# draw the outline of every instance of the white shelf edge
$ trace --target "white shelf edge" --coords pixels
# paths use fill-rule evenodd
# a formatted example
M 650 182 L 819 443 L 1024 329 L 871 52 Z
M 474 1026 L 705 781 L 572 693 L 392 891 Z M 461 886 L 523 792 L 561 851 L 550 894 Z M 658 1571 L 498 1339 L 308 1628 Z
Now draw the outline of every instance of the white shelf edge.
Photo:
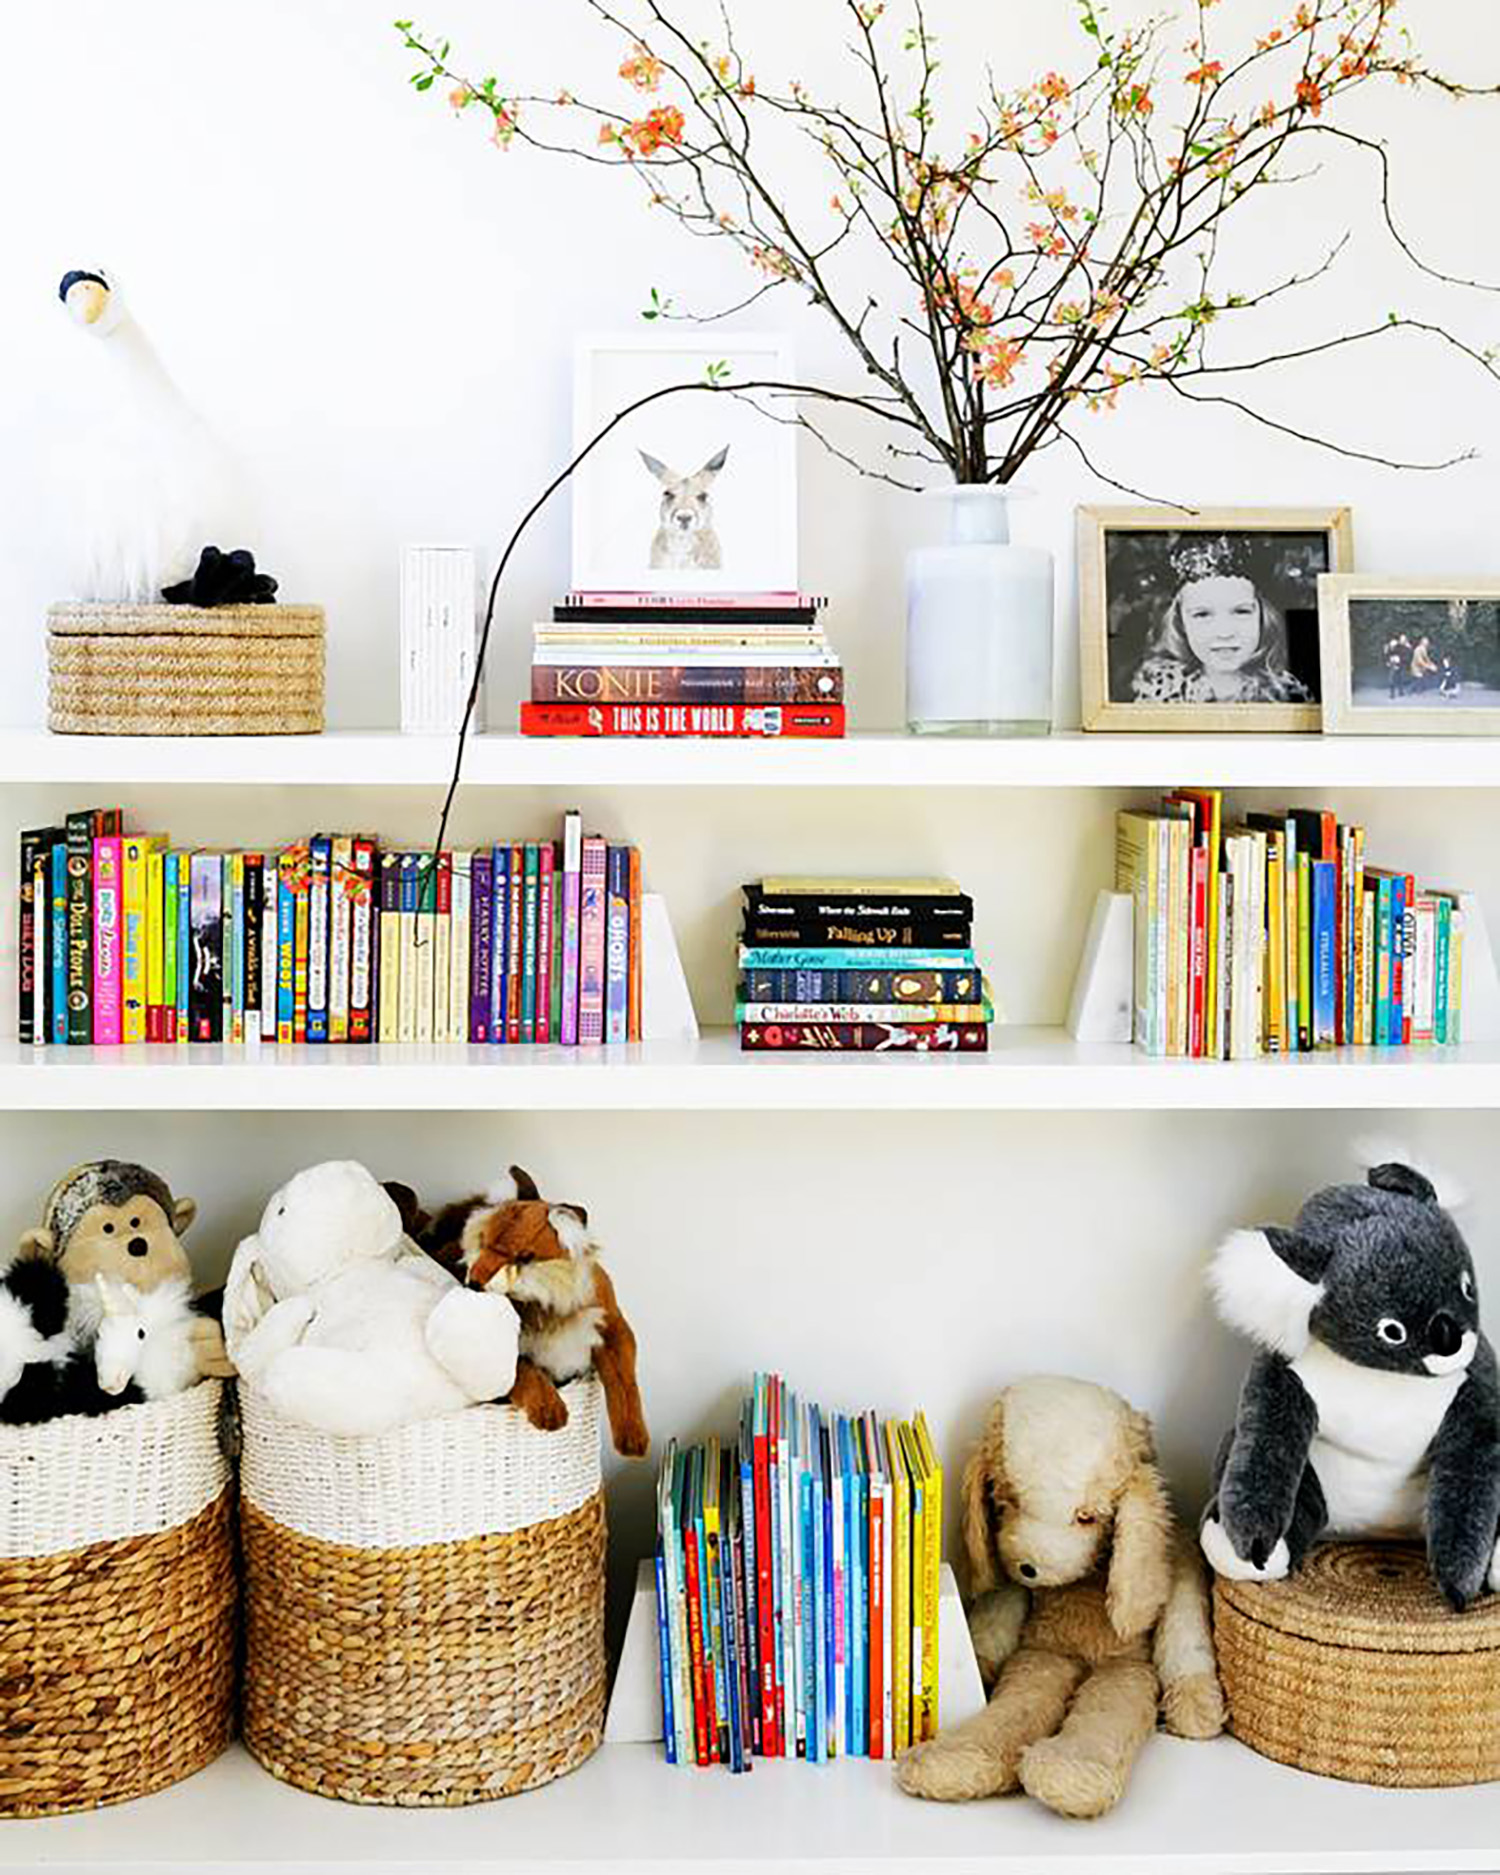
M 742 1055 L 732 1031 L 711 1029 L 699 1040 L 580 1050 L 555 1047 L 403 1046 L 266 1048 L 137 1046 L 104 1050 L 0 1044 L 0 1111 L 507 1111 L 934 1112 L 1500 1110 L 1500 1043 L 1392 1050 L 1340 1050 L 1235 1063 L 1148 1059 L 1127 1046 L 1075 1043 L 1061 1028 L 995 1028 L 989 1054 L 972 1056 Z
M 464 778 L 470 787 L 538 786 L 1152 788 L 1181 783 L 1284 790 L 1400 787 L 1404 789 L 1500 788 L 1500 738 L 1059 734 L 1033 739 L 924 738 L 889 732 L 857 734 L 840 741 L 553 739 L 491 733 L 473 738 L 466 757 Z M 82 737 L 0 728 L 0 785 L 137 786 L 337 786 L 438 788 L 447 785 L 454 759 L 453 738 L 345 730 L 306 737 Z

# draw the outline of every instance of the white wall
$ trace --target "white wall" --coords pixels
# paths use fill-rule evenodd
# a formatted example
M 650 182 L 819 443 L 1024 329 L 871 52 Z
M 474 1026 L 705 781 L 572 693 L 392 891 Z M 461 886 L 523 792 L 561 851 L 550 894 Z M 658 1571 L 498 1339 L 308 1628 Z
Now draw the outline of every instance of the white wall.
M 492 545 L 564 449 L 572 335 L 630 323 L 649 290 L 733 289 L 728 262 L 652 220 L 619 180 L 489 148 L 479 129 L 411 93 L 384 0 L 73 2 L 50 13 L 0 119 L 7 244 L 0 309 L 0 603 L 10 639 L 0 721 L 40 720 L 43 606 L 54 593 L 62 511 L 47 460 L 65 442 L 79 337 L 60 316 L 55 281 L 71 265 L 112 264 L 180 381 L 241 454 L 264 516 L 253 540 L 289 596 L 321 599 L 331 619 L 330 716 L 340 726 L 393 722 L 396 546 L 405 538 L 451 537 Z M 1202 1257 L 1227 1226 L 1287 1217 L 1310 1188 L 1345 1171 L 1359 1116 L 857 1117 L 416 1117 L 13 1116 L 4 1123 L 0 1242 L 25 1225 L 56 1172 L 95 1153 L 143 1156 L 203 1203 L 193 1240 L 206 1273 L 219 1269 L 270 1187 L 314 1155 L 349 1152 L 440 1197 L 471 1187 L 513 1157 L 593 1211 L 640 1338 L 648 1406 L 658 1435 L 726 1428 L 749 1370 L 771 1363 L 835 1403 L 927 1408 L 953 1461 L 997 1385 L 1020 1369 L 1053 1365 L 1113 1382 L 1160 1415 L 1168 1465 L 1191 1499 L 1231 1407 L 1246 1353 L 1211 1323 L 1200 1286 Z M 976 893 L 981 948 L 1013 1020 L 1058 1020 L 1090 896 L 1108 870 L 1110 794 L 680 794 L 646 788 L 582 803 L 607 830 L 638 840 L 673 909 L 703 1014 L 726 1016 L 735 886 L 761 869 L 954 869 Z M 1351 501 L 1363 566 L 1494 573 L 1494 455 L 1442 478 L 1402 477 L 1316 455 L 1216 415 L 1144 399 L 1098 427 L 1105 459 L 1140 487 L 1203 502 Z M 801 455 L 804 580 L 827 593 L 864 726 L 900 720 L 900 555 L 929 522 L 913 502 L 857 480 L 807 446 Z M 1323 422 L 1369 448 L 1418 453 L 1494 443 L 1500 392 L 1427 353 L 1377 348 L 1289 375 L 1267 393 L 1279 413 Z M 1438 264 L 1500 279 L 1500 237 L 1487 190 L 1500 158 L 1500 107 L 1455 108 L 1403 94 L 1362 118 L 1402 143 L 1398 204 Z M 321 820 L 421 838 L 435 805 L 424 795 L 306 794 L 272 787 L 259 794 L 137 792 L 127 811 L 184 839 L 271 841 Z M 1493 802 L 1371 795 L 1329 803 L 1370 825 L 1375 852 L 1494 893 Z M 430 0 L 429 18 L 488 66 L 523 54 L 529 73 L 582 86 L 578 0 L 527 6 Z M 947 0 L 940 23 L 953 70 L 990 56 L 1007 74 L 1051 63 L 1068 4 L 1006 8 Z M 1368 205 L 1358 169 L 1331 161 L 1325 188 L 1261 222 L 1244 281 L 1307 260 Z M 1362 233 L 1335 279 L 1280 329 L 1290 340 L 1441 297 L 1407 291 L 1380 240 Z M 1059 457 L 1039 466 L 1024 528 L 1060 555 L 1060 721 L 1077 720 L 1069 547 L 1073 505 L 1106 496 Z M 496 688 L 519 694 L 528 621 L 567 579 L 566 511 L 557 509 L 531 539 L 505 607 Z M 1500 1279 L 1487 1119 L 1407 1117 L 1395 1129 L 1462 1171 L 1479 1193 L 1471 1223 L 1483 1274 Z M 1500 16 L 1453 0 L 1408 0 L 1417 36 L 1471 73 L 1500 71 Z M 814 71 L 827 55 L 808 35 L 834 7 L 755 0 L 765 65 Z M 467 796 L 457 837 L 546 831 L 564 802 L 528 793 Z M 640 1471 L 614 1488 L 618 1567 L 647 1539 L 647 1481 Z M 825 334 L 786 299 L 781 315 L 813 372 L 846 371 Z M 43 790 L 12 790 L 0 836 L 73 804 Z M 1476 342 L 1498 334 L 1500 305 L 1459 300 L 1455 316 Z
M 466 538 L 488 551 L 557 463 L 568 436 L 569 345 L 579 331 L 632 325 L 653 285 L 689 304 L 722 303 L 747 281 L 729 249 L 680 236 L 625 178 L 488 143 L 477 118 L 457 123 L 435 94 L 415 95 L 385 0 L 74 1 L 52 9 L 0 118 L 6 245 L 0 318 L 0 607 L 10 626 L 3 718 L 36 721 L 41 709 L 41 609 L 58 592 L 58 515 L 45 458 L 67 440 L 82 337 L 63 320 L 54 289 L 65 268 L 102 261 L 119 269 L 139 316 L 184 387 L 238 452 L 260 503 L 254 542 L 289 596 L 321 600 L 330 613 L 330 719 L 361 727 L 394 721 L 395 549 L 404 538 Z M 1490 539 L 1500 475 L 1493 457 L 1438 479 L 1407 478 L 1298 449 L 1241 421 L 1149 392 L 1087 433 L 1107 467 L 1143 490 L 1197 502 L 1351 501 L 1361 564 L 1377 570 L 1495 571 Z M 1234 283 L 1250 287 L 1315 258 L 1348 226 L 1356 238 L 1331 279 L 1257 328 L 1291 343 L 1402 311 L 1451 310 L 1456 327 L 1480 344 L 1500 336 L 1500 304 L 1417 288 L 1373 229 L 1370 169 L 1329 149 L 1322 181 L 1273 199 L 1229 257 Z M 857 718 L 868 728 L 901 720 L 901 554 L 936 518 L 908 498 L 858 479 L 803 444 L 803 577 L 834 600 L 829 623 L 848 660 Z M 1384 453 L 1427 455 L 1494 441 L 1500 388 L 1409 342 L 1379 342 L 1361 353 L 1300 367 L 1266 388 L 1266 407 Z M 1439 267 L 1500 280 L 1500 232 L 1484 191 L 1500 160 L 1500 106 L 1386 92 L 1359 103 L 1350 123 L 1391 137 L 1398 157 L 1397 208 Z M 421 18 L 502 81 L 575 87 L 613 71 L 579 1 L 426 0 Z M 1077 61 L 1070 0 L 1026 7 L 945 0 L 931 11 L 950 77 L 991 61 L 1004 82 Z M 738 10 L 758 70 L 839 84 L 840 5 L 761 0 Z M 1109 496 L 1059 450 L 1027 477 L 1041 492 L 1020 526 L 1057 551 L 1061 570 L 1059 720 L 1076 720 L 1070 542 L 1074 504 Z M 495 671 L 506 723 L 525 663 L 525 626 L 567 580 L 567 515 L 560 506 L 538 529 L 517 567 Z M 1500 13 L 1453 0 L 1408 0 L 1402 15 L 1438 62 L 1481 77 L 1500 69 Z M 849 386 L 856 380 L 829 333 L 787 293 L 756 312 L 794 335 L 806 370 Z M 1238 0 L 1214 24 L 1234 34 L 1287 12 L 1281 0 Z M 889 301 L 891 280 L 871 274 L 870 290 Z

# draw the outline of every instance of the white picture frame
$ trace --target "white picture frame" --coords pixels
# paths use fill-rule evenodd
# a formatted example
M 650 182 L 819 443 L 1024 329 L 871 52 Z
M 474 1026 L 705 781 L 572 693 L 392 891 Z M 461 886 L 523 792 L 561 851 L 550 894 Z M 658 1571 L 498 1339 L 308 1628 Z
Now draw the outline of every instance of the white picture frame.
M 1500 734 L 1500 589 L 1500 578 L 1398 577 L 1369 574 L 1324 575 L 1318 583 L 1325 730 L 1336 734 L 1476 736 Z M 1417 655 L 1424 639 L 1429 648 L 1425 659 Z
M 571 578 L 574 591 L 671 594 L 791 593 L 798 589 L 796 446 L 795 410 L 790 400 L 760 399 L 691 390 L 659 400 L 620 423 L 590 454 L 573 475 Z M 677 329 L 586 336 L 576 346 L 574 380 L 574 448 L 579 451 L 622 409 L 659 386 L 707 383 L 711 367 L 733 382 L 792 382 L 793 366 L 788 342 L 774 333 Z

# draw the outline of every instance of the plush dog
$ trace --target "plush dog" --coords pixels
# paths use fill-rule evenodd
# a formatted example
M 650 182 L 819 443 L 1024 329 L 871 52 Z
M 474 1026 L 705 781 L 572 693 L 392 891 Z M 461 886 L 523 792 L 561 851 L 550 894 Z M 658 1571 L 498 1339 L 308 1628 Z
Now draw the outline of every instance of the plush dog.
M 1154 1456 L 1150 1422 L 1111 1390 L 1074 1379 L 1038 1375 L 1005 1388 L 962 1475 L 962 1524 L 974 1596 L 970 1625 L 990 1700 L 985 1712 L 900 1755 L 895 1776 L 912 1795 L 954 1801 L 1023 1790 L 1055 1811 L 1074 1818 L 1102 1816 L 1122 1797 L 1135 1757 L 1163 1714 L 1168 1729 L 1182 1737 L 1209 1738 L 1223 1729 L 1225 1710 L 1214 1662 L 1204 1574 L 1192 1540 L 1177 1530 Z
M 57 1181 L 47 1199 L 41 1225 L 23 1234 L 20 1254 L 55 1261 L 75 1293 L 88 1295 L 97 1276 L 147 1291 L 167 1282 L 190 1284 L 193 1272 L 181 1239 L 197 1215 L 193 1198 L 175 1198 L 164 1179 L 141 1164 L 103 1159 L 77 1166 Z M 229 1376 L 234 1370 L 226 1355 L 222 1330 L 203 1299 L 197 1306 L 191 1332 L 200 1375 Z
M 283 1416 L 334 1433 L 372 1433 L 505 1396 L 514 1382 L 520 1323 L 504 1295 L 468 1292 L 404 1234 L 398 1207 L 362 1165 L 335 1160 L 300 1172 L 268 1201 L 259 1229 L 236 1249 L 226 1293 L 225 1327 L 230 1353 L 240 1371 Z
M 639 1458 L 649 1451 L 649 1438 L 636 1376 L 636 1339 L 620 1308 L 581 1206 L 544 1202 L 533 1180 L 520 1167 L 516 1167 L 487 1194 L 448 1205 L 427 1223 L 420 1240 L 431 1255 L 473 1287 L 509 1297 L 521 1320 L 520 1355 L 511 1399 L 539 1429 L 554 1430 L 567 1423 L 567 1407 L 557 1387 L 593 1367 L 603 1386 L 613 1442 L 620 1454 Z M 410 1215 L 419 1216 L 412 1196 Z
M 1219 1574 L 1235 1579 L 1276 1580 L 1297 1568 L 1320 1536 L 1415 1536 L 1425 1528 L 1432 1575 L 1451 1605 L 1461 1610 L 1486 1589 L 1500 1590 L 1500 1393 L 1494 1349 L 1480 1331 L 1471 1253 L 1428 1178 L 1407 1165 L 1389 1162 L 1370 1169 L 1366 1184 L 1329 1187 L 1306 1201 L 1293 1228 L 1235 1232 L 1217 1252 L 1209 1278 L 1223 1319 L 1260 1344 L 1242 1390 L 1236 1424 L 1221 1447 L 1201 1532 L 1202 1548 Z

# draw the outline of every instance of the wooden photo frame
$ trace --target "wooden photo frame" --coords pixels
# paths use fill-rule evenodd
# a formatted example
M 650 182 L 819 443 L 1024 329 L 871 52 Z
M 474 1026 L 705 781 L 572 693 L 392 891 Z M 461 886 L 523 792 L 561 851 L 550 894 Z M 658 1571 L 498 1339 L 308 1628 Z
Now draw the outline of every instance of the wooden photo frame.
M 1325 728 L 1334 733 L 1393 735 L 1500 735 L 1500 579 L 1393 577 L 1334 573 L 1319 580 Z
M 1346 573 L 1352 564 L 1352 523 L 1348 507 L 1186 510 L 1165 506 L 1082 507 L 1078 513 L 1078 563 L 1082 721 L 1084 730 L 1314 732 L 1322 726 L 1322 640 L 1317 593 L 1319 576 Z M 1188 615 L 1182 601 L 1191 588 L 1197 607 Z

